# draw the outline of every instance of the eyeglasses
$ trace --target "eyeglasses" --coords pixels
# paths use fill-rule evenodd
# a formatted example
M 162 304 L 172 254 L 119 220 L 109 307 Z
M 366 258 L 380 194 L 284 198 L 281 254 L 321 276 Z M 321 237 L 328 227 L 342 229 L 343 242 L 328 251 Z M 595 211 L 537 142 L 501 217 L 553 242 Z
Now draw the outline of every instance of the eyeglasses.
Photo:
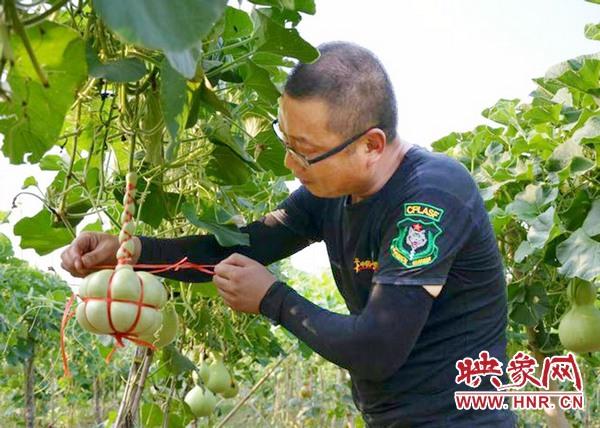
M 272 127 L 274 132 L 285 149 L 289 153 L 304 167 L 306 168 L 318 162 L 326 159 L 340 152 L 370 131 L 379 127 L 380 126 L 375 126 L 368 129 L 355 136 L 354 136 L 330 150 L 322 154 L 310 159 L 298 152 L 289 145 L 287 144 L 285 135 L 280 128 L 277 119 L 272 122 Z

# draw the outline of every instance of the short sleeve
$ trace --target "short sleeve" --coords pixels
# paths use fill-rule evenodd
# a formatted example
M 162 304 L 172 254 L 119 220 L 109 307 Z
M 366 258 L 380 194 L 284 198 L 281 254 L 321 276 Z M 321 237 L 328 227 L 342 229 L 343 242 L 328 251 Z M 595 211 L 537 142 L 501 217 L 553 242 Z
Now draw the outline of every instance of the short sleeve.
M 303 185 L 296 190 L 273 211 L 269 214 L 297 234 L 307 238 L 314 242 L 322 240 L 322 221 L 324 213 L 325 203 L 325 199 L 313 196 Z
M 379 269 L 373 279 L 374 283 L 414 285 L 444 285 L 449 272 L 457 254 L 464 246 L 473 230 L 472 200 L 459 197 L 438 188 L 429 189 L 421 189 L 387 215 L 382 225 L 382 237 L 378 262 Z

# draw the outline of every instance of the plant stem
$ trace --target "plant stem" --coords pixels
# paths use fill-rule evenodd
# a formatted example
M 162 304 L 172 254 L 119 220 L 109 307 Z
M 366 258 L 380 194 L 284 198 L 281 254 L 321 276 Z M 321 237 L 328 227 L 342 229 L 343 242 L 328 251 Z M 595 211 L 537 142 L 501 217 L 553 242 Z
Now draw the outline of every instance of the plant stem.
M 287 353 L 279 359 L 265 374 L 253 387 L 242 400 L 240 400 L 234 408 L 217 424 L 215 428 L 220 428 L 224 426 L 237 412 L 244 404 L 260 387 L 268 378 L 283 361 L 290 355 Z
M 69 0 L 61 0 L 56 3 L 50 8 L 41 14 L 23 21 L 23 25 L 27 27 L 40 23 L 42 21 L 53 13 L 57 11 L 66 4 Z
M 20 20 L 13 0 L 6 0 L 4 3 L 8 15 L 10 16 L 15 32 L 21 39 L 34 68 L 40 80 L 44 87 L 49 87 L 49 83 L 46 75 L 36 57 L 24 27 Z

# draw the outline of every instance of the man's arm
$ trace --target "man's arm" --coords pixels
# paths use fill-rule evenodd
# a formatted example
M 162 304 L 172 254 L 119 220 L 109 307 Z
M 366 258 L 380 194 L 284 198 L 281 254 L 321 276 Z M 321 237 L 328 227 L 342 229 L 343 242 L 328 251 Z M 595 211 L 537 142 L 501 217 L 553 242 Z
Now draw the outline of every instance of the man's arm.
M 434 298 L 421 286 L 403 286 L 384 284 L 374 284 L 368 303 L 360 315 L 341 315 L 324 309 L 312 303 L 281 282 L 275 282 L 260 303 L 260 312 L 283 326 L 324 358 L 350 371 L 353 376 L 376 381 L 384 380 L 396 372 L 405 362 L 413 348 L 427 320 Z
M 149 237 L 139 237 L 141 244 L 141 253 L 137 263 L 146 264 L 158 263 L 162 264 L 175 263 L 185 257 L 190 261 L 199 264 L 214 265 L 234 253 L 242 254 L 266 265 L 289 256 L 312 243 L 310 239 L 297 233 L 282 223 L 276 212 L 267 214 L 264 218 L 241 228 L 240 232 L 249 234 L 250 246 L 241 245 L 226 247 L 221 246 L 213 235 L 199 235 L 168 239 L 161 239 Z M 163 277 L 190 282 L 205 282 L 211 280 L 211 276 L 194 270 L 182 270 L 180 271 L 169 271 L 156 274 Z

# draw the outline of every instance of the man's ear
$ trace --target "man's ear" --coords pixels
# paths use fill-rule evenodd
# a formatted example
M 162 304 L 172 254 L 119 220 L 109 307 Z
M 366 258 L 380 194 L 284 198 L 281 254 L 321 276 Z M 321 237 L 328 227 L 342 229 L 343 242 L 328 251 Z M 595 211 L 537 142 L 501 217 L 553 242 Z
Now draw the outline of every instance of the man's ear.
M 376 128 L 369 131 L 365 136 L 367 140 L 365 146 L 366 152 L 373 155 L 381 155 L 385 148 L 387 142 L 385 133 L 381 130 Z

